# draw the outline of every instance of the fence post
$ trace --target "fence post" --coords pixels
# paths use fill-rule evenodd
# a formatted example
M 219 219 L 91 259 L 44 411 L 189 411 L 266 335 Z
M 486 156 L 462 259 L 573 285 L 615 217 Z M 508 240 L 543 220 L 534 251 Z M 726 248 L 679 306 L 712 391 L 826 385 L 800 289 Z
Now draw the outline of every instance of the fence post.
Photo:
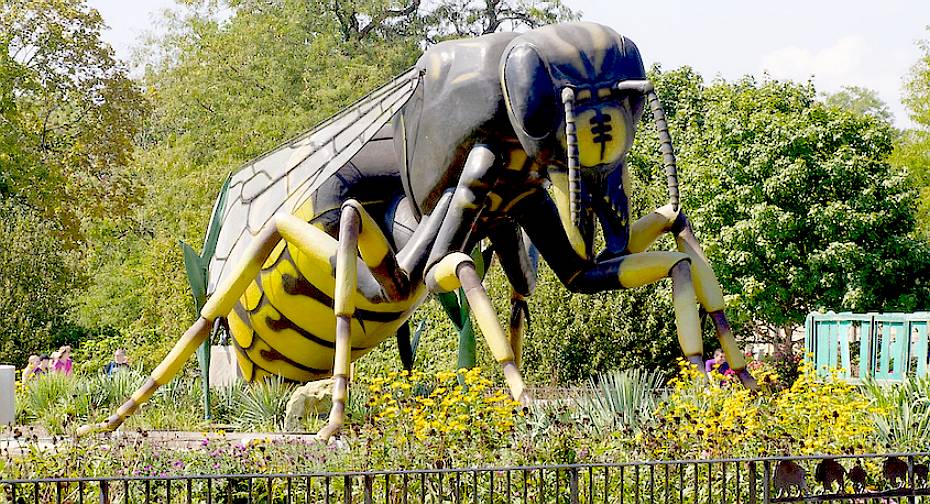
M 344 477 L 344 500 L 345 504 L 352 504 L 353 499 L 352 498 L 352 478 L 349 474 Z
M 372 504 L 373 500 L 373 478 L 370 474 L 366 474 L 364 478 L 365 490 L 365 504 Z
M 916 489 L 916 485 L 914 471 L 914 459 L 913 455 L 908 455 L 907 458 L 908 473 L 907 476 L 908 480 L 908 484 L 910 488 L 910 493 L 908 496 L 908 502 L 911 504 L 915 504 Z
M 754 461 L 750 461 L 748 464 L 748 470 L 749 500 L 749 504 L 757 504 L 756 483 L 756 475 L 757 477 L 756 465 Z
M 763 461 L 763 504 L 769 504 L 770 500 L 771 466 L 770 461 L 766 460 L 767 461 Z
M 579 504 L 579 495 L 578 474 L 578 470 L 576 467 L 572 467 L 570 473 L 570 479 L 569 483 L 570 489 L 570 500 L 571 504 Z
M 100 492 L 100 504 L 110 504 L 110 501 L 108 493 L 109 486 L 109 482 L 105 480 L 99 480 Z

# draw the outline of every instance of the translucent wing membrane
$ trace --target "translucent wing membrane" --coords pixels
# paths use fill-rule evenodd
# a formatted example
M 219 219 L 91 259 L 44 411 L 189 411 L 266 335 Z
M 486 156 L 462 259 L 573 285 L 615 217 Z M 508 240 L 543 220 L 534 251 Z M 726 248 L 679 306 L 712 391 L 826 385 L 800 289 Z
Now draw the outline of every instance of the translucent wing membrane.
M 396 114 L 412 95 L 419 81 L 419 72 L 413 67 L 387 84 L 377 89 L 321 124 L 246 164 L 232 175 L 215 253 L 209 265 L 208 294 L 213 292 L 219 280 L 237 262 L 252 240 L 273 215 L 282 212 L 291 213 L 309 198 L 317 188 L 355 155 Z

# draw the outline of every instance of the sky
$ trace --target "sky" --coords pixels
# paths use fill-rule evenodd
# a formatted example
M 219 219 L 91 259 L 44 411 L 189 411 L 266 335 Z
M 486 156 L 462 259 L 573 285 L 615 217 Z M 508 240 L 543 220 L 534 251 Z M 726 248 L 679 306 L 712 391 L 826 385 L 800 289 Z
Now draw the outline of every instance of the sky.
M 903 79 L 921 54 L 916 42 L 930 38 L 930 0 L 886 0 L 882 2 L 858 0 L 780 0 L 776 1 L 694 0 L 631 1 L 617 0 L 562 0 L 570 8 L 582 11 L 584 19 L 608 25 L 633 40 L 639 48 L 648 67 L 658 61 L 666 70 L 689 64 L 708 80 L 718 77 L 731 80 L 747 75 L 762 76 L 805 82 L 811 78 L 819 92 L 836 92 L 844 86 L 854 85 L 874 89 L 888 105 L 899 128 L 911 126 L 900 100 Z M 91 5 L 99 10 L 110 28 L 103 35 L 121 58 L 129 59 L 140 37 L 147 32 L 157 31 L 159 12 L 173 5 L 173 0 L 88 0 Z

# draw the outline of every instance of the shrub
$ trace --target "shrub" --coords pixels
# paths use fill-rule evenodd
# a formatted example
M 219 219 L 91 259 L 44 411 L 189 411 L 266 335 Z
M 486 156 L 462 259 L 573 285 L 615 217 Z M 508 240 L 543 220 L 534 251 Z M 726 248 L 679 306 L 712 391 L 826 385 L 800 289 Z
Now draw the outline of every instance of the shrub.
M 801 366 L 798 378 L 789 388 L 772 387 L 779 382 L 768 367 L 756 370 L 756 377 L 763 385 L 758 393 L 745 389 L 734 379 L 712 373 L 710 383 L 695 369 L 683 362 L 681 374 L 672 382 L 673 389 L 668 398 L 658 409 L 659 423 L 639 437 L 645 454 L 652 458 L 715 458 L 869 451 L 875 448 L 875 428 L 871 420 L 873 414 L 881 412 L 854 386 L 835 378 L 819 381 L 812 366 L 807 364 Z
M 492 382 L 481 375 L 480 367 L 458 372 L 439 372 L 430 376 L 415 370 L 411 375 L 404 371 L 390 373 L 386 378 L 373 378 L 368 385 L 368 421 L 358 426 L 358 436 L 378 443 L 366 442 L 367 458 L 375 465 L 400 459 L 431 467 L 458 466 L 465 464 L 489 464 L 495 451 L 508 445 L 514 429 L 516 417 L 520 415 L 520 405 L 503 390 L 495 389 Z

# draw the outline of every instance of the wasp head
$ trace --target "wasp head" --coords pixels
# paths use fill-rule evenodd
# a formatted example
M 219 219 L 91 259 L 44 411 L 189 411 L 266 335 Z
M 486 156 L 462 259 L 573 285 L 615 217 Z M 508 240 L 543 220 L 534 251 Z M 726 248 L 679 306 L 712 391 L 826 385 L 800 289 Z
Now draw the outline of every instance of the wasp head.
M 604 181 L 613 180 L 632 144 L 635 127 L 642 115 L 645 101 L 643 91 L 619 86 L 624 82 L 644 82 L 646 77 L 642 58 L 634 43 L 609 28 L 592 23 L 566 23 L 537 29 L 515 38 L 505 50 L 500 67 L 500 75 L 510 122 L 524 150 L 540 165 L 548 167 L 551 172 L 567 172 L 567 177 L 557 177 L 570 185 L 562 190 L 571 196 L 571 220 L 579 228 L 591 228 L 582 222 L 588 209 L 581 208 L 582 202 L 612 197 Z

